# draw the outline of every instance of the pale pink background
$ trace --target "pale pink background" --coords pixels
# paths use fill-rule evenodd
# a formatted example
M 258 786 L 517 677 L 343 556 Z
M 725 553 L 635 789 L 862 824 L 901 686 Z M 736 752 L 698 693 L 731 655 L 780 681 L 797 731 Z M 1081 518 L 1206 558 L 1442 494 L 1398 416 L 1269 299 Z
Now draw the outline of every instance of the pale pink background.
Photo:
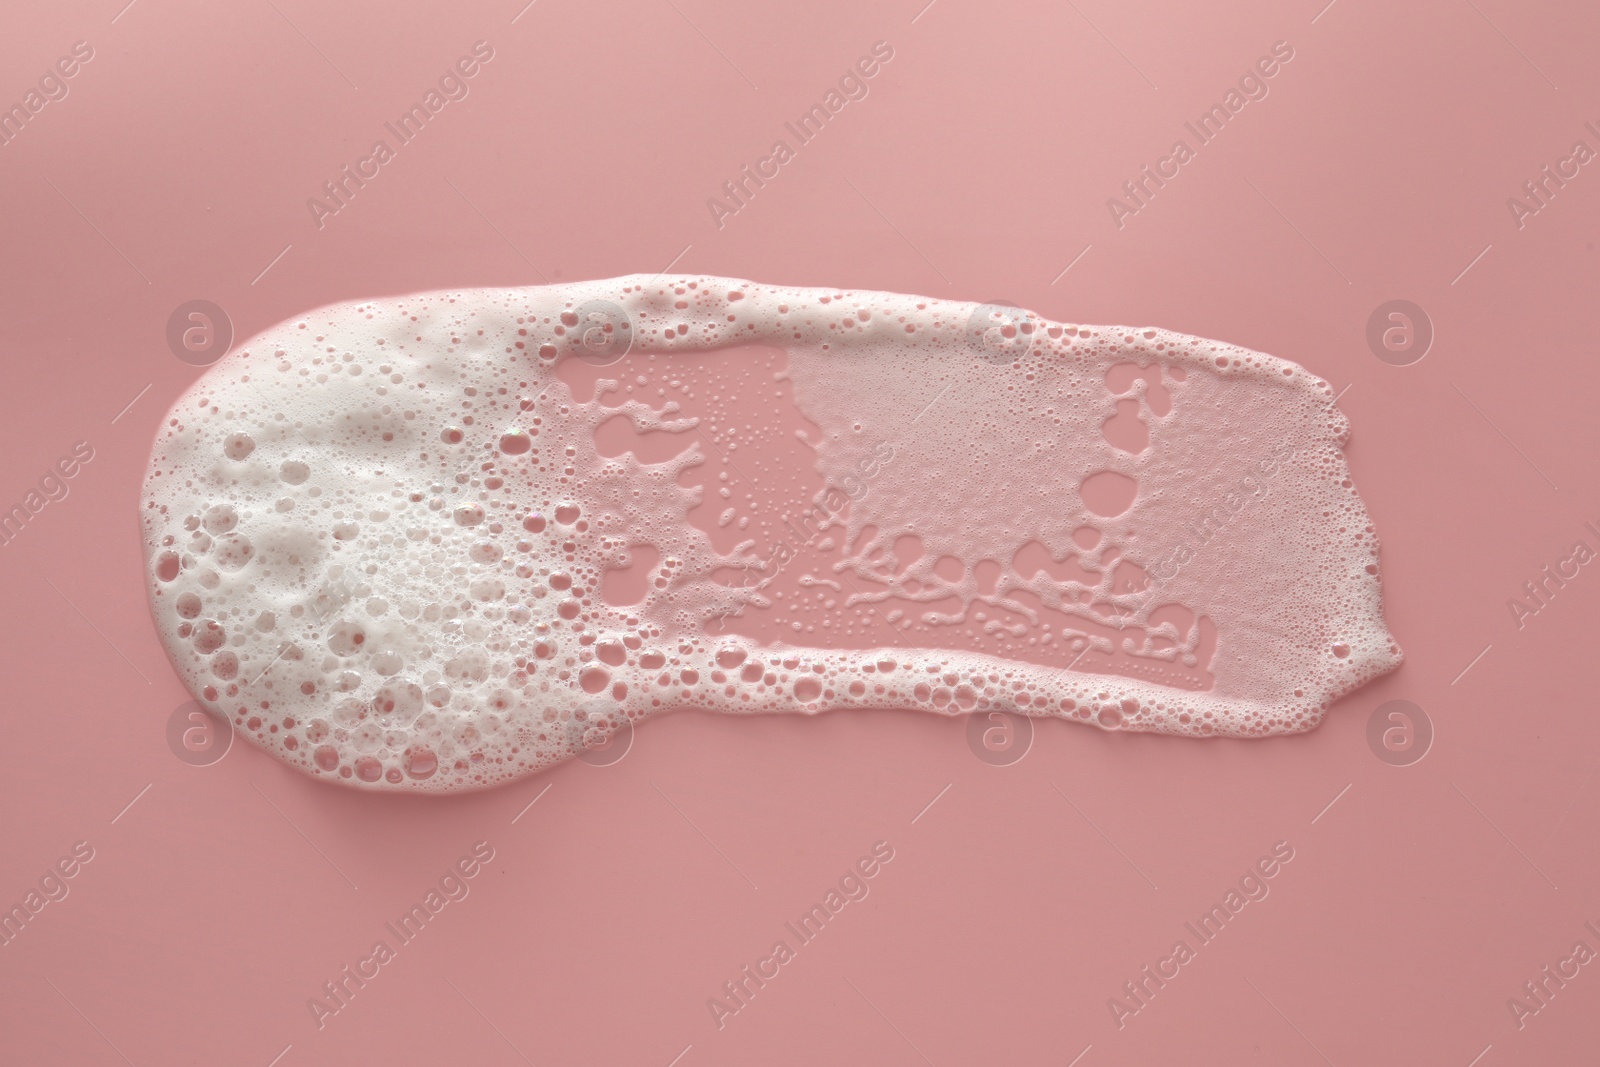
M 1505 601 L 1600 518 L 1594 319 L 1598 174 L 1585 171 L 1519 231 L 1505 201 L 1600 119 L 1600 11 L 1582 3 L 1174 2 L 786 4 L 682 0 L 339 4 L 110 1 L 10 7 L 0 18 L 0 102 L 11 103 L 78 39 L 96 56 L 0 156 L 6 216 L 0 299 L 0 502 L 9 507 L 80 438 L 97 456 L 0 557 L 6 595 L 0 904 L 12 905 L 77 840 L 97 856 L 0 956 L 0 1061 L 23 1064 L 646 1064 L 1231 1064 L 1552 1064 L 1594 1062 L 1600 971 L 1590 966 L 1519 1033 L 1505 1002 L 1600 920 L 1594 671 L 1600 577 L 1586 571 L 1519 633 Z M 1017 303 L 1072 322 L 1164 325 L 1292 358 L 1335 384 L 1354 429 L 1347 456 L 1381 537 L 1387 619 L 1409 659 L 1398 672 L 1344 700 L 1311 735 L 1247 744 L 1122 736 L 1045 720 L 1025 760 L 995 769 L 968 751 L 964 722 L 889 712 L 740 722 L 684 712 L 647 723 L 620 764 L 568 766 L 497 791 L 445 800 L 356 794 L 312 781 L 242 744 L 214 767 L 190 768 L 167 750 L 167 715 L 186 699 L 148 620 L 134 513 L 155 422 L 198 372 L 171 356 L 162 335 L 173 307 L 200 296 L 226 307 L 240 337 L 332 300 L 451 287 L 652 273 L 677 270 Z M 871 889 L 719 1033 L 704 1004 L 879 838 L 897 850 Z M 319 232 L 304 203 L 479 38 L 496 52 L 470 89 Z M 305 1003 L 480 838 L 498 850 L 489 870 L 319 1033 Z M 870 89 L 720 231 L 704 202 L 879 39 L 896 50 Z M 1105 1004 L 1278 839 L 1298 856 L 1220 938 L 1119 1032 Z M 1119 231 L 1104 203 L 1280 39 L 1296 56 L 1214 143 Z M 1431 354 L 1409 368 L 1379 363 L 1363 340 L 1368 313 L 1397 296 L 1422 304 L 1438 331 Z M 1392 697 L 1422 705 L 1438 734 L 1424 761 L 1396 769 L 1368 751 L 1367 715 Z

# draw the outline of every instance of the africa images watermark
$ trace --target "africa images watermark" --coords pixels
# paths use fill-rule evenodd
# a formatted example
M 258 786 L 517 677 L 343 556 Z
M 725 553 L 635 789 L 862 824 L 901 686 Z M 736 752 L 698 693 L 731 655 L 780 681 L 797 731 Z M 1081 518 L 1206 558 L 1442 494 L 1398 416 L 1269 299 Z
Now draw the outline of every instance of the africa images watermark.
M 19 502 L 0 512 L 0 546 L 7 546 L 18 537 L 24 527 L 50 503 L 58 503 L 66 499 L 70 492 L 69 480 L 76 476 L 95 456 L 95 451 L 89 441 L 77 441 L 72 447 L 70 455 L 63 455 L 41 475 L 37 482 L 38 489 L 30 489 Z
M 1525 227 L 1528 219 L 1547 207 L 1560 189 L 1565 188 L 1566 183 L 1578 177 L 1583 166 L 1596 158 L 1596 151 L 1580 138 L 1574 142 L 1567 155 L 1558 159 L 1553 170 L 1549 164 L 1543 165 L 1538 176 L 1523 183 L 1524 198 L 1513 196 L 1507 199 L 1507 208 L 1518 231 Z M 1600 128 L 1592 121 L 1585 121 L 1584 128 L 1600 139 Z
M 1135 215 L 1150 203 L 1157 191 L 1180 174 L 1182 167 L 1197 157 L 1198 150 L 1215 139 L 1229 122 L 1243 110 L 1249 102 L 1264 100 L 1271 91 L 1267 82 L 1295 57 L 1294 48 L 1286 41 L 1281 40 L 1273 44 L 1269 55 L 1261 56 L 1237 81 L 1237 88 L 1230 87 L 1220 101 L 1199 116 L 1194 122 L 1185 121 L 1184 126 L 1196 142 L 1192 147 L 1184 137 L 1175 141 L 1168 154 L 1159 158 L 1154 165 L 1142 166 L 1139 177 L 1123 183 L 1124 199 L 1109 197 L 1106 202 L 1111 220 L 1119 230 L 1125 227 L 1125 218 Z
M 765 584 L 777 576 L 798 554 L 798 548 L 789 541 L 790 536 L 801 547 L 809 546 L 838 521 L 847 504 L 860 501 L 870 492 L 870 484 L 895 457 L 895 448 L 887 441 L 882 441 L 873 447 L 871 453 L 859 460 L 853 473 L 845 474 L 836 485 L 830 485 L 815 496 L 811 502 L 798 505 L 798 518 L 791 509 L 785 509 L 775 541 L 766 549 L 764 558 L 757 557 L 750 560 L 746 568 L 761 575 L 760 584 Z M 737 547 L 734 552 L 741 553 L 754 548 L 753 539 Z
M 37 889 L 30 888 L 19 903 L 0 913 L 0 947 L 9 946 L 50 903 L 58 903 L 66 899 L 70 891 L 68 881 L 76 876 L 95 856 L 95 851 L 90 843 L 84 840 L 74 843 L 69 854 L 63 856 L 37 880 Z
M 470 852 L 448 868 L 437 880 L 437 888 L 430 887 L 422 899 L 394 921 L 385 923 L 385 929 L 394 940 L 393 947 L 386 938 L 376 941 L 368 955 L 343 968 L 332 980 L 324 983 L 322 995 L 307 998 L 307 1007 L 319 1031 L 325 1027 L 327 1019 L 349 1007 L 357 993 L 382 972 L 382 968 L 396 959 L 399 949 L 416 939 L 430 922 L 437 918 L 449 903 L 463 901 L 470 893 L 469 881 L 478 875 L 486 864 L 494 859 L 495 851 L 488 841 L 478 841 Z
M 79 40 L 73 44 L 69 55 L 62 56 L 36 80 L 36 87 L 29 89 L 19 101 L 0 111 L 0 147 L 7 146 L 20 135 L 25 126 L 44 110 L 48 104 L 62 101 L 68 96 L 70 89 L 68 82 L 80 72 L 81 68 L 94 58 L 94 49 L 88 42 Z
M 1566 584 L 1579 576 L 1582 567 L 1596 558 L 1596 551 L 1582 538 L 1574 542 L 1569 555 L 1543 567 L 1534 579 L 1524 582 L 1522 596 L 1508 598 L 1507 605 L 1518 630 L 1525 628 L 1528 619 L 1540 613 Z M 1586 522 L 1583 528 L 1600 542 L 1600 531 L 1594 522 Z
M 367 155 L 357 160 L 354 165 L 345 165 L 334 179 L 324 182 L 323 189 L 327 201 L 312 196 L 306 203 L 313 222 L 319 230 L 325 227 L 325 219 L 342 211 L 362 188 L 381 173 L 381 167 L 397 157 L 398 149 L 410 143 L 451 102 L 464 100 L 470 92 L 470 82 L 495 55 L 493 47 L 482 39 L 471 46 L 470 54 L 462 56 L 438 78 L 437 88 L 430 87 L 421 98 L 395 120 L 383 124 L 396 143 L 392 146 L 383 138 L 376 140 Z
M 1578 977 L 1582 968 L 1596 959 L 1596 951 L 1583 940 L 1578 940 L 1573 945 L 1569 954 L 1557 960 L 1554 965 L 1545 964 L 1534 979 L 1524 982 L 1522 996 L 1507 998 L 1507 1008 L 1518 1030 L 1525 1029 L 1528 1019 L 1539 1014 L 1570 981 Z M 1589 933 L 1600 939 L 1600 929 L 1593 920 L 1585 922 L 1584 926 Z
M 1257 462 L 1256 473 L 1243 475 L 1235 487 L 1224 494 L 1221 500 L 1199 514 L 1183 528 L 1194 538 L 1193 543 L 1181 542 L 1171 548 L 1165 557 L 1150 566 L 1149 573 L 1158 581 L 1168 581 L 1176 577 L 1182 567 L 1193 559 L 1198 551 L 1211 541 L 1247 506 L 1259 498 L 1264 499 L 1270 489 L 1267 482 L 1295 452 L 1287 442 L 1279 442 L 1266 456 Z
M 1174 942 L 1168 955 L 1142 968 L 1137 977 L 1123 984 L 1123 999 L 1116 996 L 1108 998 L 1107 1007 L 1119 1030 L 1125 1028 L 1127 1020 L 1147 1008 L 1157 992 L 1181 973 L 1181 968 L 1197 958 L 1199 949 L 1213 942 L 1250 902 L 1260 903 L 1268 897 L 1270 890 L 1269 881 L 1295 858 L 1295 849 L 1286 841 L 1278 841 L 1272 847 L 1270 855 L 1260 857 L 1223 896 L 1194 922 L 1184 922 L 1185 931 L 1195 941 L 1192 947 L 1186 937 Z
M 755 163 L 742 165 L 737 177 L 723 183 L 722 194 L 707 199 L 706 205 L 718 229 L 723 229 L 725 218 L 735 215 L 749 203 L 768 181 L 776 178 L 784 165 L 796 158 L 798 148 L 807 144 L 822 132 L 823 128 L 851 102 L 864 100 L 870 91 L 868 81 L 894 58 L 894 49 L 885 40 L 872 44 L 869 55 L 862 56 L 837 79 L 836 88 L 830 87 L 819 104 L 814 104 L 795 121 L 782 124 L 795 143 L 792 147 L 787 138 L 777 138 L 766 156 L 757 159 Z
M 756 993 L 780 975 L 782 967 L 797 959 L 797 950 L 816 939 L 831 921 L 841 913 L 849 903 L 865 900 L 870 891 L 869 883 L 895 856 L 895 850 L 885 839 L 871 845 L 870 853 L 859 858 L 837 881 L 836 887 L 830 887 L 821 900 L 795 921 L 785 923 L 784 928 L 795 941 L 792 947 L 786 939 L 776 940 L 769 954 L 742 968 L 737 977 L 723 984 L 723 999 L 708 997 L 706 1004 L 716 1028 L 724 1029 L 727 1019 L 748 1008 Z

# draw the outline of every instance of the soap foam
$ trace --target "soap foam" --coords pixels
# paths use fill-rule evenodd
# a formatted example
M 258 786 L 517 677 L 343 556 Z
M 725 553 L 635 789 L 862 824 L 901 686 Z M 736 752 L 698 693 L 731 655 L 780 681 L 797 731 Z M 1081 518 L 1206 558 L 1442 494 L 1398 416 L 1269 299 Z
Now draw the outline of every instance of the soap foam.
M 1340 451 L 1349 431 L 1328 384 L 1285 360 L 1168 330 L 1059 324 L 1020 309 L 884 293 L 776 287 L 718 278 L 629 278 L 555 286 L 431 293 L 328 307 L 270 329 L 212 366 L 175 404 L 154 445 L 142 505 L 154 619 L 176 668 L 196 697 L 258 745 L 309 774 L 368 788 L 449 791 L 493 786 L 566 759 L 630 722 L 682 706 L 740 714 L 872 707 L 1057 716 L 1117 730 L 1255 738 L 1313 728 L 1334 700 L 1401 662 L 1381 615 L 1378 542 Z M 764 411 L 788 397 L 814 429 L 796 433 L 810 467 L 783 471 L 748 446 L 780 424 Z M 801 476 L 807 493 L 786 508 L 756 490 Z

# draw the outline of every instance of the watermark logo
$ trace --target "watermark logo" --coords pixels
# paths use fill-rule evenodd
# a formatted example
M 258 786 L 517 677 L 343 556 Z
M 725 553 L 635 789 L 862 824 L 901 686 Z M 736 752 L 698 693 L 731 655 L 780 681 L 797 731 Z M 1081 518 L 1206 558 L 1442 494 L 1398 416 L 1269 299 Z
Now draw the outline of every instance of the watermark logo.
M 183 303 L 171 313 L 167 322 L 166 335 L 168 347 L 177 358 L 189 365 L 199 367 L 209 366 L 222 358 L 230 349 L 233 339 L 233 326 L 229 317 L 219 305 L 207 300 L 195 299 Z
M 992 766 L 1009 766 L 1020 762 L 1030 750 L 1034 735 L 1032 717 L 1000 711 L 989 711 L 968 715 L 966 735 L 968 747 L 979 760 Z
M 576 354 L 585 362 L 595 366 L 607 366 L 620 360 L 631 348 L 634 336 L 631 318 L 621 306 L 608 300 L 596 299 L 583 303 L 574 311 L 563 312 L 561 321 L 570 344 L 575 345 Z
M 1367 344 L 1378 359 L 1393 366 L 1407 366 L 1420 361 L 1430 349 L 1434 334 L 1433 326 L 1428 315 L 1420 306 L 1409 300 L 1395 299 L 1380 305 L 1369 316 L 1366 329 Z
M 175 708 L 169 717 L 166 728 L 167 744 L 174 755 L 190 766 L 203 767 L 218 763 L 228 752 L 233 744 L 234 732 L 231 725 L 192 699 Z
M 583 746 L 576 758 L 585 764 L 598 767 L 611 766 L 621 761 L 631 749 L 634 737 L 634 726 L 631 720 L 625 720 L 617 729 L 608 731 L 594 724 L 573 723 L 580 728 L 578 742 Z
M 1410 701 L 1397 699 L 1383 703 L 1372 712 L 1367 724 L 1366 734 L 1369 747 L 1380 760 L 1393 766 L 1409 766 L 1421 760 L 1430 749 L 1433 738 L 1433 729 L 1430 718 L 1422 708 Z
M 1029 312 L 1005 301 L 990 301 L 977 306 L 968 317 L 966 331 L 969 342 L 980 359 L 995 365 L 1011 364 L 1026 354 L 1033 342 L 1036 320 Z

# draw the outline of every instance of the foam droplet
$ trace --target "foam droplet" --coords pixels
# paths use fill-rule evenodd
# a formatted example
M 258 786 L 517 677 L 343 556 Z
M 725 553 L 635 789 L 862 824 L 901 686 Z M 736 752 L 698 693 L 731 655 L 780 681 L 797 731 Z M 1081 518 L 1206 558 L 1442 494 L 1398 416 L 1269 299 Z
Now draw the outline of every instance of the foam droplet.
M 624 724 L 684 706 L 735 714 L 874 707 L 1055 716 L 1104 729 L 1252 738 L 1314 727 L 1333 700 L 1398 664 L 1401 654 L 1382 622 L 1377 540 L 1340 451 L 1349 428 L 1323 381 L 1275 357 L 1167 330 L 1058 324 L 1021 309 L 883 293 L 785 288 L 722 279 L 637 277 L 545 287 L 434 293 L 334 306 L 271 329 L 217 361 L 174 406 L 154 445 L 141 510 L 154 622 L 185 685 L 252 742 L 307 773 L 354 787 L 444 792 L 493 786 L 569 758 Z

